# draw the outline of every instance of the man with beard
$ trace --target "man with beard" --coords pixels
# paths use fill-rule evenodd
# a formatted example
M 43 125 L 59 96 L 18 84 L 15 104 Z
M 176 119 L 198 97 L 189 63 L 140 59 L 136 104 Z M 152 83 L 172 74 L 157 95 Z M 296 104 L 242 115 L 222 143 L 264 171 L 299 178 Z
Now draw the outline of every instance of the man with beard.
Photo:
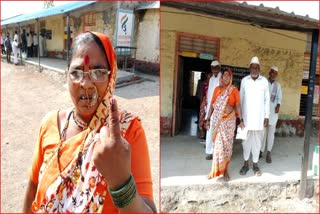
M 260 63 L 258 57 L 254 56 L 251 60 L 249 68 L 250 74 L 242 79 L 241 84 L 240 91 L 240 95 L 241 109 L 243 118 L 240 118 L 241 122 L 243 122 L 248 131 L 246 140 L 242 141 L 243 150 L 244 164 L 240 171 L 240 175 L 245 175 L 249 169 L 249 163 L 248 163 L 250 156 L 252 152 L 253 170 L 255 175 L 260 176 L 262 173 L 258 166 L 259 156 L 263 138 L 264 127 L 268 126 L 268 122 L 270 110 L 270 98 L 268 80 L 264 77 L 260 75 Z

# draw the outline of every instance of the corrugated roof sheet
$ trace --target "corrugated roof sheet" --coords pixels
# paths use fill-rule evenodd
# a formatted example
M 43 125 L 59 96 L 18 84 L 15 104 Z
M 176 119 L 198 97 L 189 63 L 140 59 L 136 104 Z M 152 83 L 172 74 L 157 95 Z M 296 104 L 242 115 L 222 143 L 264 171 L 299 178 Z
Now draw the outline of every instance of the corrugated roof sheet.
M 40 10 L 40 11 L 28 14 L 24 14 L 6 19 L 5 20 L 1 20 L 1 25 L 7 25 L 9 24 L 22 22 L 36 19 L 65 13 L 75 10 L 82 7 L 90 5 L 95 3 L 95 1 L 79 1 L 75 2 L 72 2 L 67 4 L 61 5 L 54 7 L 49 8 Z

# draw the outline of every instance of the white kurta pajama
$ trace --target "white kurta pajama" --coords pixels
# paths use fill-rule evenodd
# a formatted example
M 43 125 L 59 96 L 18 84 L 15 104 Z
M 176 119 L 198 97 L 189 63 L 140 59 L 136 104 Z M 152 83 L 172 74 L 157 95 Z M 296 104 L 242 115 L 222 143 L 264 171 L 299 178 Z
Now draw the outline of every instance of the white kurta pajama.
M 247 139 L 242 142 L 244 160 L 248 162 L 251 152 L 252 154 L 252 159 L 253 163 L 258 163 L 260 151 L 263 138 L 264 126 L 264 119 L 269 118 L 270 108 L 270 96 L 269 91 L 268 80 L 261 75 L 254 81 L 250 75 L 243 78 L 241 82 L 240 95 L 240 100 L 243 120 L 244 124 L 248 131 Z
M 206 113 L 205 118 L 209 117 L 208 116 L 209 111 L 213 94 L 216 87 L 219 86 L 220 76 L 221 78 L 221 72 L 219 72 L 216 78 L 213 74 L 209 81 L 209 85 L 207 95 L 207 102 Z M 210 127 L 208 131 L 207 129 L 206 136 L 206 151 L 205 151 L 207 155 L 213 154 L 213 148 L 212 135 L 213 131 L 210 125 Z M 210 124 L 211 124 L 212 124 L 212 116 L 211 114 L 210 120 Z
M 274 135 L 276 130 L 276 126 L 278 119 L 278 113 L 275 113 L 275 109 L 278 104 L 282 105 L 281 104 L 282 98 L 282 91 L 281 86 L 279 82 L 275 81 L 272 83 L 268 81 L 270 97 L 270 111 L 269 122 L 268 126 L 264 130 L 264 135 L 261 148 L 261 152 L 264 152 L 267 142 L 267 151 L 271 151 L 273 147 L 274 141 Z
M 13 43 L 12 41 L 12 49 L 14 57 L 14 64 L 18 64 L 19 60 L 18 62 L 18 55 L 19 51 L 18 44 L 15 40 Z

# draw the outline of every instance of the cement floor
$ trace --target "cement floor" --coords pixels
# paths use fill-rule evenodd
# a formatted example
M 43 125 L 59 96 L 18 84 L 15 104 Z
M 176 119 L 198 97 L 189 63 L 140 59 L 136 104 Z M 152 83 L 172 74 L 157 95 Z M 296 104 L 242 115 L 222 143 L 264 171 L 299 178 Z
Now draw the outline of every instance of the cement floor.
M 197 119 L 195 114 L 190 114 L 184 121 L 185 126 L 180 135 L 173 137 L 161 137 L 161 186 L 174 186 L 198 184 L 211 184 L 217 182 L 223 182 L 222 178 L 207 179 L 207 175 L 211 168 L 211 161 L 205 159 L 205 152 L 204 145 L 200 144 L 200 139 L 196 137 L 196 133 L 195 129 L 197 124 L 194 123 Z M 243 164 L 242 146 L 240 141 L 237 140 L 234 144 L 232 160 L 229 166 L 229 172 L 231 180 L 229 182 L 233 183 L 238 182 L 253 182 L 257 183 L 264 182 L 277 182 L 296 181 L 300 180 L 304 138 L 296 137 L 289 137 L 285 138 L 275 138 L 275 141 L 272 153 L 272 164 L 265 163 L 265 153 L 259 162 L 259 166 L 263 173 L 260 177 L 254 175 L 252 168 L 252 162 L 250 157 L 250 169 L 245 176 L 240 175 L 239 172 Z M 318 178 L 313 175 L 312 164 L 314 145 L 318 143 L 317 138 L 311 138 L 309 157 L 309 165 L 308 178 Z

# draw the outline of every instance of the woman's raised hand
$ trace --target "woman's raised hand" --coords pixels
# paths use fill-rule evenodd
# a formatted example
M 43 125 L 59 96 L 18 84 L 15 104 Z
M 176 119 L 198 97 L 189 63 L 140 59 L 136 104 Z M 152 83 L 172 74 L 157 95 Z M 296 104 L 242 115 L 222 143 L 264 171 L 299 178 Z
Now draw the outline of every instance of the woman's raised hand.
M 109 127 L 103 126 L 100 131 L 100 137 L 97 142 L 94 149 L 93 154 L 93 161 L 99 172 L 103 175 L 111 189 L 117 189 L 121 187 L 129 178 L 131 173 L 131 157 L 130 144 L 121 136 L 120 132 L 119 115 L 117 103 L 115 99 L 111 97 L 110 101 L 109 116 Z

